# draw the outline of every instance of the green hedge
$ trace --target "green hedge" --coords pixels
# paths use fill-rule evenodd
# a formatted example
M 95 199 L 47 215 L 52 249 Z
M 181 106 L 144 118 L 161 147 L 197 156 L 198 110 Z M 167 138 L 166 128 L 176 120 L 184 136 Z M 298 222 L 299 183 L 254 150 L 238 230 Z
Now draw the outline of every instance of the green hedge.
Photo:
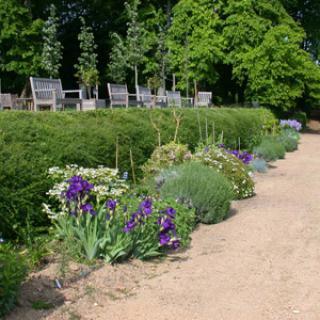
M 129 151 L 131 147 L 137 175 L 141 174 L 139 167 L 148 159 L 158 142 L 158 136 L 154 126 L 160 127 L 162 144 L 167 143 L 173 139 L 176 125 L 172 110 L 118 109 L 84 113 L 66 112 L 56 113 L 42 112 L 38 113 L 22 112 L 0 112 L 0 186 L 0 232 L 4 237 L 19 238 L 25 229 L 26 221 L 28 226 L 45 226 L 47 222 L 45 215 L 41 213 L 41 205 L 52 182 L 47 178 L 47 169 L 53 166 L 61 166 L 74 163 L 88 167 L 95 167 L 100 164 L 115 167 L 115 148 L 117 137 L 119 142 L 119 167 L 121 171 L 130 171 L 130 162 Z M 265 110 L 241 109 L 182 109 L 177 111 L 177 115 L 182 116 L 178 137 L 179 142 L 187 144 L 192 150 L 200 140 L 200 135 L 204 140 L 206 136 L 206 123 L 208 123 L 208 134 L 212 135 L 212 126 L 214 125 L 216 137 L 223 131 L 224 142 L 231 147 L 236 147 L 240 137 L 242 148 L 252 149 L 254 145 L 258 143 L 264 130 L 272 126 L 275 120 L 271 112 Z

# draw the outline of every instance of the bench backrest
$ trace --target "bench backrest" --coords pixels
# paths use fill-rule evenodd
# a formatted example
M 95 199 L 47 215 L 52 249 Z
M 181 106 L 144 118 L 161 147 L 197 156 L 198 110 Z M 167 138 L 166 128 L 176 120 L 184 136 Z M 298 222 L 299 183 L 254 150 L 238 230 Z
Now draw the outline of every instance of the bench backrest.
M 126 106 L 128 103 L 128 92 L 127 85 L 123 85 L 107 83 L 108 89 L 108 91 L 111 104 L 111 105 Z
M 197 105 L 200 106 L 209 106 L 212 102 L 212 92 L 198 92 L 197 99 Z
M 54 79 L 38 78 L 30 77 L 30 80 L 33 98 L 36 100 L 49 100 L 53 98 L 53 90 L 55 90 L 57 99 L 61 99 L 63 98 L 63 94 L 61 80 L 59 79 Z
M 172 106 L 181 107 L 181 95 L 180 91 L 166 91 L 167 101 L 168 106 Z
M 153 102 L 151 89 L 150 89 L 146 87 L 141 86 L 137 86 L 136 89 L 137 100 L 140 102 L 141 102 L 146 105 L 152 105 Z

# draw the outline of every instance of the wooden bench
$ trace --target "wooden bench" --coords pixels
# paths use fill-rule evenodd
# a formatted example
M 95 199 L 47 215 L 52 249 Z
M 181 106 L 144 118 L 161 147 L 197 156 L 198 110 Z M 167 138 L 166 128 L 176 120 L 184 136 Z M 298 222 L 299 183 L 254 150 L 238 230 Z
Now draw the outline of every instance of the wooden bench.
M 82 90 L 62 90 L 62 85 L 60 79 L 54 79 L 38 78 L 30 77 L 30 80 L 34 105 L 34 111 L 38 111 L 40 106 L 49 106 L 53 112 L 58 108 L 63 110 L 65 105 L 77 105 L 77 111 L 82 110 Z M 74 93 L 78 94 L 78 98 L 66 98 L 66 94 L 70 93 Z
M 127 87 L 127 85 L 117 84 L 113 84 L 109 83 L 107 84 L 110 103 L 110 107 L 113 108 L 113 106 L 125 106 L 127 109 L 129 106 L 129 99 L 131 96 L 136 97 L 136 94 L 129 94 Z
M 182 102 L 181 95 L 180 91 L 166 91 L 167 100 L 167 104 L 170 108 L 171 106 L 175 107 L 182 107 Z
M 155 103 L 155 97 L 156 96 L 152 95 L 151 89 L 141 86 L 137 86 L 136 89 L 136 94 L 138 103 L 142 106 L 146 106 L 146 107 L 150 108 L 154 107 Z
M 210 107 L 208 106 L 212 105 L 212 92 L 198 92 L 196 99 L 195 105 L 198 107 L 201 106 Z

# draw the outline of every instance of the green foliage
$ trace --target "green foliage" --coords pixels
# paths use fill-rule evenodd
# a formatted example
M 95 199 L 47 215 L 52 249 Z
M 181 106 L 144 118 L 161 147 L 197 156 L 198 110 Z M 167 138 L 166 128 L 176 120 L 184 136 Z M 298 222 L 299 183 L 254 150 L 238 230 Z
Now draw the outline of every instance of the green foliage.
M 15 251 L 15 249 L 11 246 L 0 242 L 0 318 L 6 313 L 14 306 L 19 288 L 26 274 L 26 267 L 25 262 L 21 255 Z
M 0 47 L 1 47 L 0 62 L 1 78 L 4 76 L 2 72 L 13 73 L 16 75 L 12 80 L 17 87 L 24 85 L 26 78 L 32 75 L 38 75 L 39 73 L 41 58 L 41 32 L 43 24 L 43 21 L 39 19 L 33 19 L 30 9 L 20 1 L 16 0 L 7 0 L 0 3 Z M 13 85 L 9 82 L 7 86 L 11 87 Z
M 237 199 L 242 199 L 250 197 L 254 195 L 254 183 L 251 177 L 250 178 L 250 173 L 246 165 L 240 160 L 233 155 L 228 153 L 223 149 L 217 147 L 212 145 L 206 147 L 202 146 L 198 147 L 194 156 L 194 160 L 198 161 L 208 166 L 214 168 L 218 172 L 225 176 L 231 183 L 233 188 L 234 197 Z
M 110 78 L 115 82 L 118 83 L 122 83 L 125 81 L 126 77 L 126 70 L 128 66 L 128 64 L 126 54 L 126 50 L 125 45 L 123 39 L 117 34 L 115 32 L 112 36 L 113 47 L 110 56 L 110 62 L 107 68 L 107 73 Z
M 161 9 L 157 10 L 153 9 L 148 20 L 146 21 L 145 26 L 146 30 L 145 37 L 147 52 L 144 58 L 144 67 L 143 74 L 147 75 L 148 79 L 148 86 L 152 89 L 156 90 L 160 88 L 166 89 L 166 79 L 169 74 L 170 69 L 169 62 L 169 55 L 167 43 L 168 33 L 168 29 L 170 25 L 171 13 L 171 8 L 167 7 L 165 12 Z
M 68 164 L 76 164 L 89 168 L 95 168 L 99 165 L 110 167 L 115 167 L 116 161 L 116 141 L 119 141 L 119 152 L 118 162 L 121 173 L 125 171 L 131 172 L 129 152 L 131 147 L 137 176 L 141 176 L 141 167 L 150 157 L 158 143 L 158 135 L 151 122 L 151 116 L 161 132 L 161 140 L 164 145 L 174 139 L 176 126 L 171 110 L 145 110 L 131 109 L 82 113 L 26 113 L 22 112 L 10 113 L 4 112 L 0 114 L 0 185 L 0 211 L 2 218 L 0 222 L 0 231 L 5 238 L 21 238 L 21 232 L 27 224 L 36 228 L 48 225 L 48 218 L 41 210 L 42 203 L 46 202 L 46 192 L 51 189 L 54 183 L 48 176 L 48 169 L 55 166 L 62 167 Z M 205 124 L 207 119 L 210 133 L 213 124 L 217 134 L 224 131 L 224 142 L 231 148 L 237 148 L 239 136 L 243 149 L 250 149 L 255 141 L 259 141 L 274 119 L 271 113 L 265 110 L 233 109 L 194 110 L 182 109 L 182 117 L 178 138 L 179 143 L 188 145 L 192 151 L 201 140 L 197 117 L 201 125 L 201 137 L 205 137 Z
M 290 152 L 294 151 L 298 149 L 298 143 L 300 136 L 298 132 L 293 129 L 288 129 L 282 129 L 280 134 L 278 137 L 278 141 L 284 146 L 286 151 L 289 152 Z
M 196 209 L 197 217 L 200 222 L 210 224 L 217 223 L 223 220 L 229 212 L 231 201 L 234 196 L 230 182 L 222 175 L 215 170 L 200 163 L 195 162 L 191 162 L 183 165 L 173 167 L 169 169 L 171 173 L 164 183 L 160 190 L 161 198 L 175 198 L 179 202 L 194 208 Z
M 52 303 L 40 300 L 38 300 L 32 303 L 32 308 L 36 310 L 47 310 L 51 309 L 55 307 Z
M 126 38 L 124 41 L 119 34 L 113 32 L 114 45 L 110 55 L 111 64 L 108 70 L 111 72 L 111 76 L 114 81 L 125 79 L 126 69 L 129 68 L 135 72 L 135 86 L 138 86 L 138 67 L 143 62 L 145 53 L 147 49 L 146 38 L 146 32 L 142 24 L 139 20 L 139 12 L 138 8 L 140 4 L 140 0 L 133 0 L 130 2 L 125 2 L 125 8 L 128 21 L 127 26 Z
M 98 83 L 99 77 L 99 73 L 97 69 L 97 54 L 95 53 L 97 46 L 94 41 L 94 35 L 91 27 L 87 26 L 85 21 L 83 17 L 80 18 L 82 24 L 80 34 L 79 32 L 78 38 L 80 45 L 81 54 L 78 60 L 78 64 L 74 65 L 77 72 L 76 75 L 80 82 L 84 84 L 85 86 L 90 87 L 94 86 Z
M 60 41 L 58 39 L 58 35 L 59 19 L 56 14 L 56 7 L 52 4 L 50 7 L 50 15 L 48 19 L 45 23 L 42 31 L 43 33 L 43 45 L 41 66 L 46 73 L 46 75 L 52 78 L 59 78 L 59 70 L 61 66 L 62 54 L 62 50 L 63 48 Z
M 161 169 L 171 166 L 183 163 L 183 162 L 191 159 L 192 155 L 187 146 L 185 145 L 177 144 L 171 141 L 169 144 L 158 147 L 155 149 L 150 158 L 143 167 L 143 171 L 146 176 L 155 174 L 159 173 Z
M 197 1 L 187 0 L 180 0 L 173 10 L 173 19 L 172 24 L 169 30 L 169 36 L 168 43 L 170 63 L 179 78 L 179 87 L 188 90 L 189 82 L 198 81 L 205 81 L 209 83 L 214 83 L 218 78 L 218 74 L 213 66 L 223 59 L 223 40 L 221 32 L 223 23 L 219 16 L 221 8 L 221 1 L 215 1 L 201 0 Z
M 320 88 L 319 84 L 320 70 L 310 57 L 301 47 L 304 36 L 304 32 L 287 13 L 279 1 L 275 0 L 247 1 L 239 1 L 233 0 L 228 2 L 225 12 L 227 16 L 225 26 L 223 31 L 227 50 L 227 61 L 233 65 L 233 75 L 245 89 L 246 98 L 250 101 L 259 101 L 260 105 L 286 110 L 294 108 L 298 99 L 306 95 L 315 100 L 319 98 Z
M 284 159 L 286 150 L 285 149 L 284 145 L 280 142 L 278 141 L 277 137 L 271 136 L 268 136 L 264 137 L 260 145 L 255 148 L 254 151 L 258 156 L 269 162 L 270 161 L 274 161 L 278 159 Z

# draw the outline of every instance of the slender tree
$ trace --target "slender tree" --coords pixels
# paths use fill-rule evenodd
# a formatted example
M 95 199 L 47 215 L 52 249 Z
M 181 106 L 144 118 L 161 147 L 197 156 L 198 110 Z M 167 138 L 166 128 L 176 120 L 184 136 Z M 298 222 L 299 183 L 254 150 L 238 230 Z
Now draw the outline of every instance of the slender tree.
M 142 25 L 138 19 L 138 8 L 140 4 L 140 0 L 132 0 L 131 4 L 126 1 L 125 5 L 128 18 L 127 40 L 126 38 L 127 44 L 128 64 L 130 68 L 134 70 L 135 78 L 135 86 L 139 85 L 138 84 L 138 76 L 139 72 L 138 67 L 142 63 L 146 49 L 145 38 L 145 31 Z
M 43 30 L 43 45 L 42 58 L 41 65 L 46 74 L 52 78 L 59 78 L 59 70 L 61 66 L 62 56 L 62 47 L 61 43 L 58 39 L 58 32 L 59 20 L 56 14 L 56 7 L 52 4 L 50 7 L 50 15 L 44 25 Z
M 139 14 L 138 8 L 140 4 L 140 0 L 133 0 L 129 3 L 125 3 L 126 14 L 128 19 L 126 37 L 124 41 L 119 34 L 113 34 L 112 36 L 114 40 L 114 46 L 111 52 L 110 58 L 111 62 L 111 67 L 109 67 L 109 71 L 113 80 L 124 79 L 125 77 L 125 70 L 129 68 L 134 71 L 135 79 L 135 86 L 137 86 L 139 81 L 139 66 L 143 63 L 147 49 L 146 40 L 146 32 L 138 18 Z
M 171 8 L 169 3 L 165 11 L 161 9 L 157 10 L 153 10 L 152 17 L 149 18 L 145 25 L 146 31 L 146 42 L 148 50 L 146 54 L 145 59 L 144 69 L 143 73 L 148 76 L 148 82 L 150 86 L 154 89 L 158 89 L 160 86 L 164 91 L 166 88 L 166 80 L 169 70 L 167 39 L 168 30 L 170 26 L 170 22 Z
M 114 81 L 118 83 L 122 83 L 126 78 L 126 72 L 128 65 L 126 53 L 126 49 L 125 44 L 123 40 L 117 33 L 113 33 L 112 35 L 113 45 L 112 50 L 110 56 L 110 62 L 107 68 L 107 72 L 109 77 Z
M 97 46 L 95 43 L 92 28 L 86 25 L 85 19 L 81 16 L 81 24 L 82 22 L 81 30 L 78 36 L 78 40 L 80 41 L 80 49 L 81 51 L 80 56 L 78 59 L 78 64 L 75 65 L 76 72 L 76 76 L 79 80 L 86 88 L 88 92 L 89 98 L 91 98 L 91 88 L 97 84 L 99 79 L 99 73 L 97 69 L 97 56 L 96 52 Z

